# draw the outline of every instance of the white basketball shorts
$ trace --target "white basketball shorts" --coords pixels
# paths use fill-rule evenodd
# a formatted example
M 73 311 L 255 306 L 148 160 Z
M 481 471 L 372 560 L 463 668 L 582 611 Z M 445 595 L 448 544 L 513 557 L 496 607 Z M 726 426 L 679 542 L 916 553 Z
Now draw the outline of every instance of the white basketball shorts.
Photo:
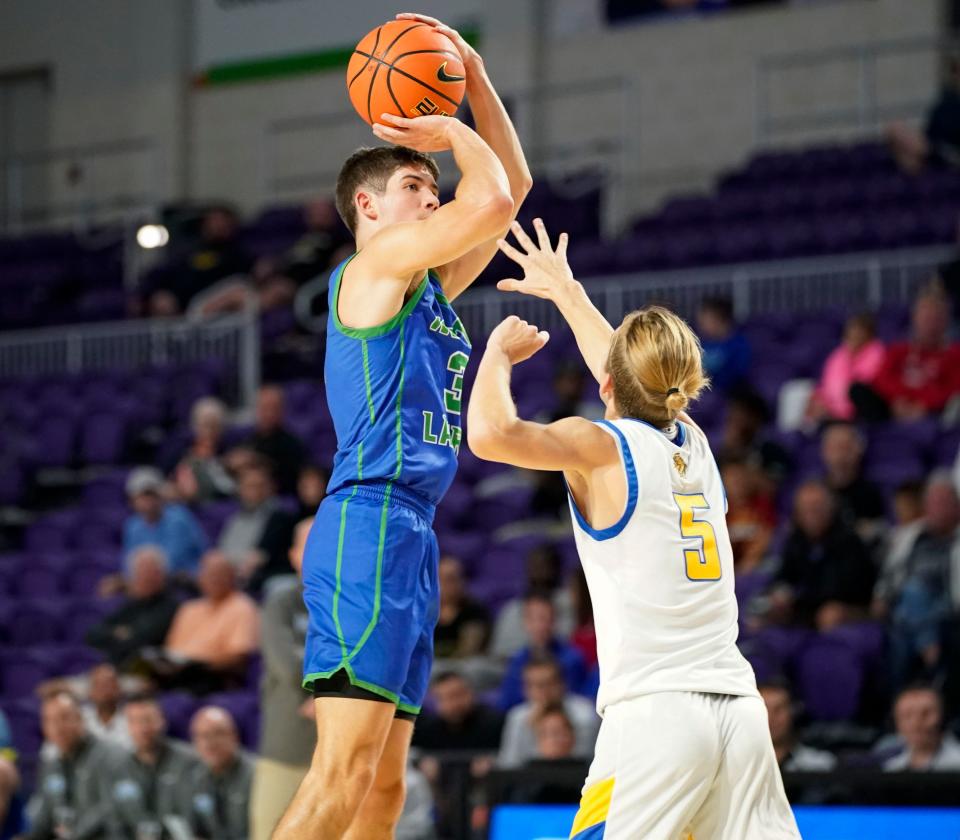
M 783 787 L 768 728 L 766 707 L 759 697 L 677 692 L 664 692 L 642 696 L 607 707 L 571 836 L 577 840 L 782 840 L 799 840 L 800 836 Z

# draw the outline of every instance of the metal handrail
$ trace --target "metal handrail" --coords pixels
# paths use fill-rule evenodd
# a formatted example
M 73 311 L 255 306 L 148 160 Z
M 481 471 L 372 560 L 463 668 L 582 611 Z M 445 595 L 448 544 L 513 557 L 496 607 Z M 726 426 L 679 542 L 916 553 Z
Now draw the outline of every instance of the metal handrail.
M 880 104 L 876 69 L 877 61 L 884 57 L 926 52 L 941 53 L 955 47 L 957 42 L 940 38 L 914 37 L 797 51 L 761 56 L 755 63 L 755 140 L 765 145 L 777 134 L 826 128 L 848 127 L 862 130 L 877 129 L 882 121 L 898 118 L 919 116 L 929 104 L 929 99 L 891 102 Z M 776 72 L 807 69 L 837 62 L 856 63 L 859 76 L 857 103 L 847 109 L 820 109 L 796 115 L 777 117 L 771 116 L 770 80 Z

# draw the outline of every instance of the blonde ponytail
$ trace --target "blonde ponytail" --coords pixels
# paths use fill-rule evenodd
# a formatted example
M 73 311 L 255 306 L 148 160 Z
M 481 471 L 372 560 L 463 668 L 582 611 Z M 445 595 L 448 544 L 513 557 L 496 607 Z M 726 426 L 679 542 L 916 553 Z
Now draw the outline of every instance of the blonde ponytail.
M 709 383 L 702 367 L 702 350 L 698 339 L 686 322 L 668 309 L 660 306 L 650 306 L 628 314 L 614 335 L 608 358 L 607 368 L 613 381 L 614 399 L 621 415 L 645 420 L 656 425 L 670 424 Z

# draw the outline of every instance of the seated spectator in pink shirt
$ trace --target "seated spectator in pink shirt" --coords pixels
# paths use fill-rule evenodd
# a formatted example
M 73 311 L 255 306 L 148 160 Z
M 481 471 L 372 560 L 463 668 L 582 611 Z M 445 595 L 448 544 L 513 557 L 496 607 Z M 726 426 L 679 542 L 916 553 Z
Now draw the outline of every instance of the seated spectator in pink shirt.
M 854 418 L 855 408 L 849 396 L 850 386 L 857 382 L 870 382 L 876 377 L 882 367 L 885 355 L 884 344 L 876 338 L 874 320 L 869 314 L 858 314 L 848 319 L 841 344 L 831 352 L 825 363 L 819 384 L 812 395 L 807 414 L 814 420 L 840 419 L 849 420 Z
M 259 615 L 256 603 L 247 595 L 237 589 L 236 572 L 226 555 L 217 550 L 210 550 L 203 556 L 197 581 L 202 597 L 185 602 L 179 607 L 162 648 L 143 653 L 152 675 L 162 687 L 182 686 L 198 694 L 227 689 L 242 681 L 249 657 L 259 646 Z

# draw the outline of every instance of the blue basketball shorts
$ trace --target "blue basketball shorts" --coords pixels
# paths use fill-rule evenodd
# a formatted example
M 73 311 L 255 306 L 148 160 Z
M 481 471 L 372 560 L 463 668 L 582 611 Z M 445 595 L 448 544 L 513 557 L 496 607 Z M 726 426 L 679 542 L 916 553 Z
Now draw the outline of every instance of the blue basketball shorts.
M 311 691 L 315 682 L 343 670 L 351 684 L 394 702 L 400 712 L 419 714 L 428 686 L 433 656 L 433 635 L 439 612 L 438 547 L 432 528 L 433 508 L 413 492 L 390 482 L 372 482 L 348 486 L 325 498 L 319 508 L 305 547 L 302 575 L 309 620 L 303 668 L 303 687 Z

